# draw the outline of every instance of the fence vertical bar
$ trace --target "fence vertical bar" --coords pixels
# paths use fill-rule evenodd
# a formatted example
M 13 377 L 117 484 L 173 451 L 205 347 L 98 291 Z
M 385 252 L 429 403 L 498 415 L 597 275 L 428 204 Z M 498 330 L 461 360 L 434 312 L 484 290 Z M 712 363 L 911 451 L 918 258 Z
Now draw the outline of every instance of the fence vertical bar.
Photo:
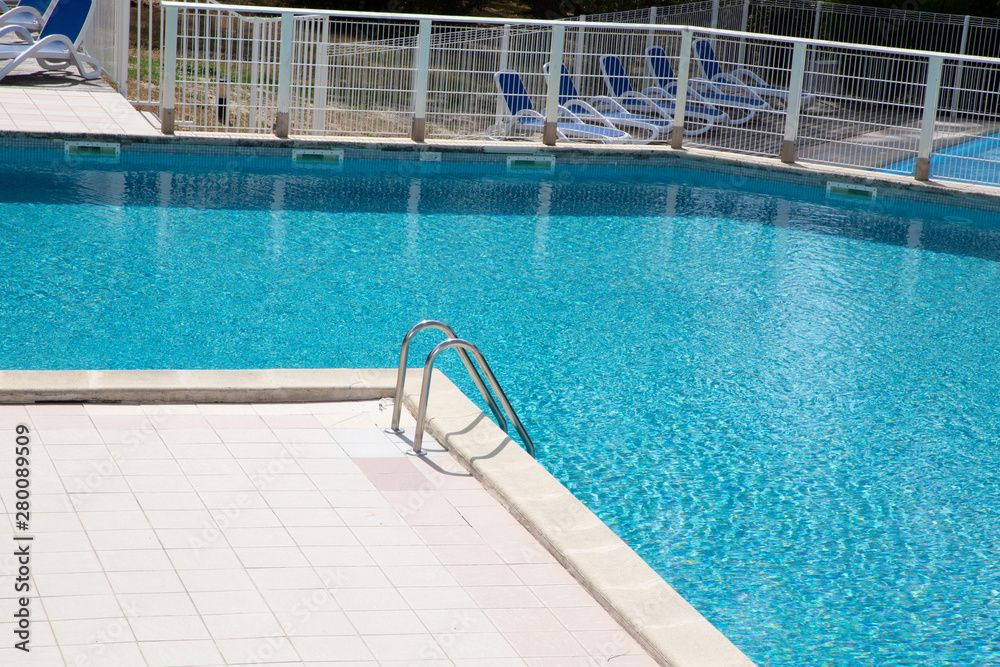
M 550 146 L 555 145 L 557 138 L 557 123 L 559 115 L 559 95 L 560 89 L 565 29 L 564 25 L 552 25 L 550 56 L 550 62 L 545 112 L 545 120 L 543 132 L 543 144 Z
M 149 0 L 148 15 L 148 22 L 146 49 L 146 54 L 148 63 L 147 68 L 147 95 L 144 101 L 151 102 L 159 101 L 154 98 L 153 74 L 154 14 L 152 10 L 152 0 Z M 137 22 L 136 26 L 137 52 L 137 100 L 140 93 L 138 85 L 140 76 L 139 72 L 139 61 L 142 51 L 139 47 L 141 43 L 141 22 L 138 17 L 138 5 L 142 5 L 141 1 L 137 3 Z M 160 17 L 160 35 L 164 35 L 163 22 L 164 18 L 161 10 Z
M 143 0 L 139 0 L 136 4 L 135 32 L 136 44 L 136 95 L 134 104 L 143 101 L 141 98 L 141 91 L 143 78 L 142 73 L 144 62 L 148 68 L 152 66 L 152 58 L 150 53 L 144 60 L 143 56 L 142 13 Z M 131 23 L 126 33 L 128 35 L 127 42 L 131 40 Z M 153 22 L 153 14 L 151 10 L 148 22 L 151 28 Z M 148 78 L 148 84 L 152 84 L 152 72 Z
M 289 134 L 289 116 L 293 53 L 294 17 L 293 12 L 281 12 L 281 24 L 278 77 L 277 110 L 274 126 L 274 134 L 280 138 L 287 138 Z
M 259 82 L 260 78 L 261 46 L 261 22 L 257 19 L 250 19 L 252 23 L 251 38 L 251 57 L 249 79 L 249 127 L 251 132 L 257 132 L 260 102 Z
M 676 149 L 681 149 L 683 145 L 683 130 L 685 119 L 685 112 L 687 91 L 690 74 L 691 51 L 693 38 L 692 30 L 684 29 L 681 33 L 680 53 L 678 61 L 677 83 L 675 97 L 675 107 L 673 117 L 673 126 L 671 138 L 671 148 Z
M 950 112 L 953 119 L 957 113 L 964 77 L 964 60 L 959 59 L 956 66 L 951 96 Z M 964 19 L 959 51 L 959 55 L 965 55 L 966 53 L 970 21 L 970 16 L 966 15 Z
M 923 109 L 923 114 L 916 162 L 914 172 L 914 179 L 926 182 L 930 177 L 930 158 L 933 147 L 933 135 L 937 114 L 943 65 L 943 56 L 929 56 L 928 61 L 928 68 Z
M 802 99 L 802 95 L 806 56 L 806 42 L 794 42 L 793 51 L 783 140 L 781 145 L 780 160 L 785 163 L 794 163 L 796 159 L 796 146 Z
M 175 114 L 176 74 L 177 67 L 176 56 L 178 17 L 178 7 L 170 6 L 165 9 L 165 32 L 161 56 L 161 66 L 162 70 L 161 79 L 162 84 L 161 101 L 161 130 L 163 134 L 170 135 L 174 134 Z
M 427 97 L 429 74 L 430 46 L 432 27 L 432 20 L 422 18 L 419 22 L 416 63 L 414 74 L 414 89 L 413 93 L 414 109 L 411 130 L 411 139 L 416 142 L 423 142 L 426 134 L 426 117 Z
M 713 30 L 718 28 L 719 4 L 720 6 L 719 0 L 712 0 L 710 26 Z

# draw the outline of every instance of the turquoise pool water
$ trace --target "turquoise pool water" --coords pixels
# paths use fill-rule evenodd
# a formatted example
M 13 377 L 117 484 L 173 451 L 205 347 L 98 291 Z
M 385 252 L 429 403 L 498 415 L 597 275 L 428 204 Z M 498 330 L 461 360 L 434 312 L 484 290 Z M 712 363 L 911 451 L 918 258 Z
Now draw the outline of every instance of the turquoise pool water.
M 271 167 L 267 162 L 144 158 L 115 167 L 66 166 L 39 153 L 7 167 L 0 195 L 0 368 L 395 367 L 401 335 L 420 318 L 440 318 L 482 347 L 538 446 L 540 460 L 759 665 L 983 665 L 1000 663 L 1000 328 L 1000 225 L 995 214 L 892 201 L 856 202 L 828 198 L 822 189 L 675 169 L 561 168 L 552 176 L 514 177 L 497 168 L 443 164 L 440 176 L 404 164 L 376 163 L 339 173 Z M 445 372 L 460 379 L 461 365 L 443 357 Z M 415 365 L 433 342 L 430 336 L 414 348 Z
M 931 178 L 939 180 L 953 180 L 1000 186 L 1000 133 L 981 137 L 932 153 L 931 158 Z M 879 170 L 887 172 L 912 174 L 915 166 L 915 158 L 896 163 Z

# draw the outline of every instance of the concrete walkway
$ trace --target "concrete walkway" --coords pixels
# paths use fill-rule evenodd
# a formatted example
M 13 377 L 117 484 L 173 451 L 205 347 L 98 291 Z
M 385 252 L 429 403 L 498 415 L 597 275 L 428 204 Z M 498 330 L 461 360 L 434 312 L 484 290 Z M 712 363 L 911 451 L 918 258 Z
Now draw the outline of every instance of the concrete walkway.
M 0 132 L 46 133 L 61 132 L 74 135 L 91 134 L 151 136 L 159 134 L 159 128 L 152 125 L 143 114 L 136 110 L 103 79 L 88 81 L 81 78 L 73 67 L 64 71 L 45 71 L 33 60 L 28 60 L 0 81 Z M 11 35 L 1 41 L 13 41 Z
M 0 468 L 0 492 L 12 537 L 31 536 L 30 655 L 14 648 L 17 560 L 9 548 L 0 559 L 3 576 L 0 664 L 154 666 L 267 665 L 656 665 L 588 593 L 482 486 L 433 440 L 424 443 L 431 455 L 420 459 L 403 454 L 409 444 L 383 432 L 391 414 L 377 401 L 346 403 L 131 405 L 65 403 L 0 406 L 0 437 L 10 458 Z M 27 530 L 16 527 L 14 446 L 18 424 L 29 427 L 31 510 Z

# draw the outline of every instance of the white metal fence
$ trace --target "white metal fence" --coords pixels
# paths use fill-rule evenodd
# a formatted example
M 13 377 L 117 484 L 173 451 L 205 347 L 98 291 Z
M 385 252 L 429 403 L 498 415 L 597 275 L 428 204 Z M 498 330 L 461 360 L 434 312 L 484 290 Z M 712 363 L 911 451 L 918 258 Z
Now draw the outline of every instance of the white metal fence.
M 702 0 L 691 3 L 596 15 L 574 17 L 571 21 L 681 25 L 881 46 L 1000 58 L 1000 20 L 980 17 L 869 7 L 811 0 Z M 160 14 L 154 11 L 153 0 L 135 0 L 130 7 L 130 0 L 95 0 L 95 14 L 87 39 L 87 50 L 101 61 L 109 77 L 130 102 L 138 106 L 159 106 Z M 988 79 L 966 82 L 959 78 L 957 88 L 983 89 L 993 82 Z M 743 43 L 744 53 L 752 53 L 752 42 Z M 955 76 L 969 76 L 961 67 Z M 957 96 L 951 101 L 958 106 L 963 100 Z M 194 0 L 216 4 L 216 0 Z
M 653 23 L 736 30 L 778 36 L 811 38 L 859 44 L 941 52 L 952 54 L 1000 57 L 1000 19 L 886 8 L 812 0 L 702 0 L 685 4 L 577 17 L 569 20 L 623 23 Z
M 128 52 L 129 0 L 94 0 L 92 14 L 87 24 L 83 43 L 87 52 L 101 63 L 103 73 L 115 86 L 118 90 L 122 90 L 127 86 L 128 72 Z
M 704 0 L 699 2 L 629 11 L 577 17 L 570 20 L 624 23 L 647 23 L 716 28 L 771 35 L 954 54 L 1000 58 L 1000 19 L 962 15 L 935 13 L 811 0 Z M 960 66 L 946 72 L 949 79 L 944 83 L 956 92 L 949 100 L 951 111 L 982 111 L 985 101 L 975 91 L 996 89 L 998 82 L 991 71 L 979 69 L 968 70 Z M 755 54 L 753 39 L 741 44 L 737 63 L 760 61 L 760 54 Z M 878 78 L 885 63 L 876 59 L 868 65 L 860 64 L 861 79 Z M 836 63 L 828 58 L 825 62 L 828 69 Z
M 996 146 L 984 138 L 1000 131 L 1000 60 L 721 30 L 682 28 L 665 24 L 524 21 L 339 12 L 303 12 L 168 1 L 165 10 L 162 118 L 165 131 L 185 130 L 306 136 L 354 136 L 432 138 L 498 137 L 509 115 L 493 78 L 498 71 L 515 71 L 527 92 L 516 104 L 527 102 L 538 115 L 538 127 L 528 126 L 519 136 L 553 141 L 567 114 L 560 109 L 558 69 L 542 75 L 544 64 L 563 62 L 581 99 L 608 96 L 624 99 L 615 86 L 625 81 L 629 103 L 644 94 L 654 99 L 663 119 L 672 119 L 677 127 L 659 137 L 674 144 L 902 173 L 990 183 Z M 933 167 L 929 158 L 934 150 L 966 153 Z M 600 64 L 612 55 L 621 70 L 614 84 Z M 654 70 L 653 53 L 660 53 L 675 79 Z M 650 114 L 654 107 L 629 108 Z

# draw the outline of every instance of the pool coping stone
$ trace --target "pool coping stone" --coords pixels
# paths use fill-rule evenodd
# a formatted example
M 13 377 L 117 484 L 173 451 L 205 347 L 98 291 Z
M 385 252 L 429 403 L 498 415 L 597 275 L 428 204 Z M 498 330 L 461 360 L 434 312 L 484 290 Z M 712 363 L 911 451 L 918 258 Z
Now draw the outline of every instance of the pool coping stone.
M 484 414 L 441 372 L 435 369 L 428 404 L 427 430 L 523 525 L 660 664 L 675 667 L 745 666 L 754 664 L 567 489 Z M 292 402 L 370 400 L 393 396 L 397 372 L 393 369 L 267 369 L 263 370 L 158 370 L 0 371 L 0 404 L 47 402 L 216 402 Z M 411 369 L 407 372 L 403 404 L 415 414 L 423 370 Z

